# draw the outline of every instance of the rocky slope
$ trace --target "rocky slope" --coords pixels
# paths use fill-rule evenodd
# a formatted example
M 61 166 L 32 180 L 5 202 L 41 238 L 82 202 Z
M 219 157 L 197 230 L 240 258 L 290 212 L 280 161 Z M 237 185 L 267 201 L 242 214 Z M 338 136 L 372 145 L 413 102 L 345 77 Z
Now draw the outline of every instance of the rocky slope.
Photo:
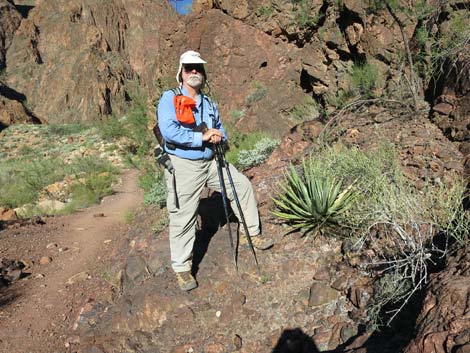
M 378 341 L 364 330 L 365 306 L 372 292 L 372 278 L 358 266 L 358 257 L 345 251 L 342 241 L 320 237 L 315 240 L 293 236 L 284 237 L 285 230 L 271 217 L 272 204 L 270 196 L 286 165 L 306 154 L 324 127 L 316 122 L 307 122 L 286 135 L 281 146 L 264 165 L 247 171 L 256 189 L 265 232 L 277 241 L 272 251 L 258 253 L 262 272 L 257 274 L 250 252 L 244 248 L 239 249 L 239 274 L 234 270 L 225 228 L 217 229 L 223 222 L 219 196 L 205 194 L 200 209 L 199 228 L 194 262 L 200 287 L 188 294 L 179 291 L 170 267 L 167 229 L 154 235 L 150 229 L 151 217 L 163 217 L 165 212 L 150 215 L 149 211 L 140 214 L 135 227 L 128 235 L 129 255 L 123 260 L 123 271 L 121 277 L 121 296 L 114 302 L 98 303 L 86 306 L 78 317 L 74 332 L 82 338 L 76 347 L 81 352 L 308 352 L 324 351 L 347 352 L 398 352 L 411 337 L 413 320 L 405 321 L 406 330 L 398 330 Z M 419 181 L 445 179 L 450 172 L 462 170 L 459 152 L 426 118 L 400 120 L 385 113 L 379 123 L 377 116 L 373 124 L 368 116 L 350 116 L 341 123 L 346 134 L 336 137 L 343 142 L 367 149 L 375 142 L 385 138 L 396 144 L 402 164 L 407 174 L 419 186 Z M 423 331 L 436 329 L 439 312 L 450 310 L 452 302 L 445 302 L 430 322 L 423 319 Z M 455 312 L 454 319 L 465 320 L 465 309 Z M 456 336 L 461 343 L 464 336 L 457 336 L 469 326 L 463 323 Z M 455 289 L 449 288 L 440 295 L 449 298 Z M 461 302 L 462 293 L 456 300 L 465 307 L 465 301 Z M 349 127 L 354 122 L 355 130 Z M 414 150 L 420 150 L 419 157 Z
M 268 352 L 363 351 L 397 352 L 411 337 L 412 330 L 372 349 L 372 338 L 363 333 L 364 304 L 370 293 L 369 277 L 358 269 L 341 250 L 341 242 L 335 240 L 304 243 L 304 239 L 282 237 L 284 230 L 270 217 L 270 194 L 284 167 L 306 155 L 323 132 L 328 131 L 333 141 L 368 149 L 384 138 L 396 145 L 404 171 L 419 190 L 425 181 L 438 183 L 454 172 L 469 174 L 469 61 L 465 49 L 454 65 L 446 65 L 443 78 L 417 90 L 419 101 L 413 104 L 407 81 L 410 73 L 404 57 L 401 31 L 390 11 L 370 11 L 358 0 L 297 2 L 253 0 L 230 1 L 196 0 L 193 13 L 185 17 L 177 16 L 166 1 L 134 0 L 83 0 L 78 2 L 43 0 L 24 4 L 18 1 L 0 1 L 3 71 L 0 89 L 0 128 L 20 122 L 71 122 L 102 119 L 121 112 L 134 95 L 147 95 L 151 107 L 162 89 L 174 86 L 179 54 L 188 47 L 201 51 L 206 60 L 212 93 L 218 100 L 225 121 L 244 131 L 262 130 L 283 137 L 283 143 L 266 164 L 248 171 L 256 188 L 266 231 L 277 240 L 273 251 L 259 255 L 263 274 L 257 275 L 248 252 L 240 249 L 240 276 L 234 273 L 224 232 L 215 232 L 220 222 L 211 205 L 219 200 L 208 196 L 203 202 L 197 264 L 200 288 L 192 294 L 179 293 L 170 271 L 166 236 L 167 230 L 153 236 L 149 219 L 157 215 L 142 213 L 139 225 L 128 234 L 129 254 L 123 261 L 121 294 L 115 301 L 84 305 L 72 330 L 83 338 L 75 343 L 81 352 Z M 422 313 L 417 320 L 416 336 L 407 348 L 408 352 L 427 352 L 431 348 L 445 352 L 465 352 L 468 347 L 468 326 L 465 280 L 467 259 L 461 253 L 444 273 L 435 275 L 430 283 Z M 338 103 L 339 93 L 351 90 L 351 72 L 360 61 L 375 66 L 379 79 L 372 92 L 374 99 L 360 102 L 348 110 Z M 437 12 L 436 32 L 447 26 L 453 14 L 469 12 L 463 1 L 429 1 Z M 413 52 L 417 52 L 418 19 L 397 13 Z M 458 276 L 455 283 L 448 276 Z M 435 299 L 438 292 L 443 300 Z

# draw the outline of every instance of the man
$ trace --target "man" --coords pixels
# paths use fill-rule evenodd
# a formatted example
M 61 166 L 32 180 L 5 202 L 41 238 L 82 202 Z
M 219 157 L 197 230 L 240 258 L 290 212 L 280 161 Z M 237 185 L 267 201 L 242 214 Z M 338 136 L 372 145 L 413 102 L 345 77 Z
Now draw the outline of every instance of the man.
M 195 239 L 195 229 L 200 195 L 204 186 L 217 191 L 221 191 L 213 148 L 215 144 L 225 142 L 227 137 L 221 122 L 216 104 L 203 91 L 207 78 L 204 66 L 205 62 L 198 52 L 190 50 L 181 55 L 176 79 L 180 85 L 178 89 L 167 91 L 163 93 L 158 106 L 158 125 L 165 142 L 164 149 L 169 155 L 173 168 L 173 174 L 165 169 L 165 176 L 168 190 L 167 207 L 169 214 L 169 233 L 172 267 L 175 272 L 181 290 L 188 291 L 197 287 L 197 283 L 191 273 L 193 248 Z M 263 250 L 270 248 L 273 244 L 272 240 L 261 236 L 257 204 L 251 184 L 247 178 L 230 165 L 231 174 L 252 241 L 254 247 Z M 233 196 L 231 188 L 227 188 L 227 196 L 233 204 Z M 238 208 L 233 205 L 232 209 L 239 220 Z M 242 236 L 240 243 L 247 243 L 246 236 Z M 229 186 L 227 177 L 224 172 L 224 180 Z

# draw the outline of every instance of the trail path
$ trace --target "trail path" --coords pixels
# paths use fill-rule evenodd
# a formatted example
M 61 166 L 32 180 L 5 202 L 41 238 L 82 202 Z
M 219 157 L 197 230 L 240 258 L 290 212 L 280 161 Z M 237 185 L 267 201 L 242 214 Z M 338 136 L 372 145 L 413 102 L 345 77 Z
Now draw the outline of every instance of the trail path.
M 109 272 L 113 262 L 113 257 L 119 246 L 120 242 L 124 241 L 128 226 L 125 219 L 141 204 L 143 197 L 137 186 L 137 171 L 131 169 L 123 174 L 121 183 L 116 186 L 114 194 L 103 199 L 102 203 L 74 214 L 66 216 L 45 218 L 46 224 L 15 227 L 0 231 L 0 257 L 24 261 L 30 264 L 30 276 L 17 282 L 0 293 L 0 353 L 37 353 L 68 352 L 68 343 L 76 339 L 70 329 L 80 308 L 88 302 L 112 296 L 114 287 L 109 283 L 112 277 Z M 49 257 L 52 261 L 47 264 L 39 264 L 42 257 Z

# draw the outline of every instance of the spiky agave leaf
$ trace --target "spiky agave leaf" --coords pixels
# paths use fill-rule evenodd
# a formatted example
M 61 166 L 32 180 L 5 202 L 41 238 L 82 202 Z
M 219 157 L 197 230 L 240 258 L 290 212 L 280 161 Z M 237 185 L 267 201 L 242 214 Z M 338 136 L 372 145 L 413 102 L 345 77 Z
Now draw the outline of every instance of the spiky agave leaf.
M 302 176 L 292 165 L 289 171 L 285 176 L 283 183 L 279 184 L 281 192 L 273 200 L 278 210 L 273 212 L 273 215 L 286 221 L 294 230 L 298 230 L 305 234 L 314 231 L 315 235 L 322 228 L 337 224 L 342 214 L 347 211 L 355 200 L 354 182 L 349 185 L 341 192 L 343 181 L 330 176 L 319 176 L 315 174 L 310 164 L 305 162 L 302 164 L 303 172 Z

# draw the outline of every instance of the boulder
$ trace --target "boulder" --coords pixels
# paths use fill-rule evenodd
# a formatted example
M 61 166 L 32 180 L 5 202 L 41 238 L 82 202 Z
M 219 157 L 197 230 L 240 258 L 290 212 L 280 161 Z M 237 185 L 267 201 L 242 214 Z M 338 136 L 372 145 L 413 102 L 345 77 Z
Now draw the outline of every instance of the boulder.
M 14 220 L 18 219 L 15 211 L 11 209 L 3 207 L 0 207 L 0 221 L 7 221 Z
M 405 349 L 404 353 L 425 353 L 429 352 L 446 353 L 461 351 L 466 353 L 470 336 L 470 304 L 468 300 L 470 296 L 470 254 L 463 249 L 449 260 L 445 270 L 441 272 L 431 276 L 421 312 L 418 317 L 415 337 Z

